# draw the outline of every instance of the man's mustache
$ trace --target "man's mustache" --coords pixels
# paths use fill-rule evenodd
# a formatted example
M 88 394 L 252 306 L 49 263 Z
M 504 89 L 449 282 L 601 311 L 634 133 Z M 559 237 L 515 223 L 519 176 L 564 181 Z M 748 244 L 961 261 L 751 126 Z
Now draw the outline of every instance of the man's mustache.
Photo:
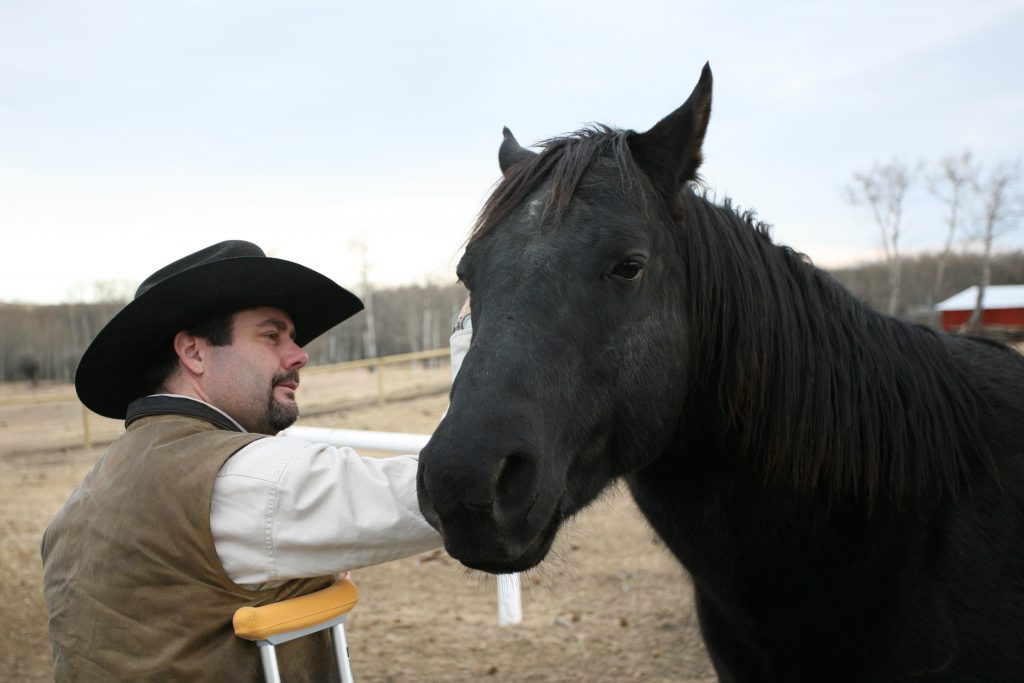
M 297 370 L 293 370 L 288 372 L 278 374 L 273 377 L 272 384 L 274 386 L 287 382 L 293 382 L 297 385 L 300 384 L 299 371 Z

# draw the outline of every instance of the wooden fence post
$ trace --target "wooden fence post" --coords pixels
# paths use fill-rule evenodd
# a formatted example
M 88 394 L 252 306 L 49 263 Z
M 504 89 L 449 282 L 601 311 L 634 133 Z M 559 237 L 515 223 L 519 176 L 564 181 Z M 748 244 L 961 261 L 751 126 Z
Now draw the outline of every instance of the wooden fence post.
M 90 449 L 92 445 L 90 428 L 88 415 L 89 411 L 83 403 L 81 406 L 84 441 L 84 445 L 86 449 Z
M 383 370 L 383 364 L 378 356 L 375 368 L 377 375 L 378 397 L 378 405 L 383 406 L 385 403 Z

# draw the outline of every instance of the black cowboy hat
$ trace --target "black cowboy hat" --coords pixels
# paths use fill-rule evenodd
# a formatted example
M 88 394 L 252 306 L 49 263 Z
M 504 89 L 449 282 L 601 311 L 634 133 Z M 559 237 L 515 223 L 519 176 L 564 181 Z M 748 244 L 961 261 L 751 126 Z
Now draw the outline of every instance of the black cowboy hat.
M 248 308 L 268 306 L 282 309 L 290 315 L 296 327 L 296 343 L 301 346 L 363 309 L 363 304 L 357 297 L 325 276 L 296 263 L 269 257 L 256 245 L 245 241 L 232 240 L 219 243 L 182 258 L 153 274 L 140 285 L 133 299 L 99 333 L 86 350 L 78 366 L 75 379 L 76 390 L 82 403 L 97 414 L 123 420 L 129 403 L 151 391 L 144 378 L 146 369 L 168 349 L 177 332 L 215 317 Z

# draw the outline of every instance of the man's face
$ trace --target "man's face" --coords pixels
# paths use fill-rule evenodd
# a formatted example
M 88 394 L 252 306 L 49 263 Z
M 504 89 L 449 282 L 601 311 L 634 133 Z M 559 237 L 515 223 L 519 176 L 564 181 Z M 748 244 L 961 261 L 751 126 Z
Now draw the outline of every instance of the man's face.
M 280 308 L 263 307 L 240 311 L 234 315 L 232 343 L 224 346 L 209 346 L 210 361 L 204 381 L 204 387 L 213 404 L 230 415 L 247 430 L 255 433 L 274 434 L 294 423 L 300 413 L 295 398 L 299 382 L 299 369 L 308 362 L 308 355 L 294 342 L 295 328 L 290 316 Z

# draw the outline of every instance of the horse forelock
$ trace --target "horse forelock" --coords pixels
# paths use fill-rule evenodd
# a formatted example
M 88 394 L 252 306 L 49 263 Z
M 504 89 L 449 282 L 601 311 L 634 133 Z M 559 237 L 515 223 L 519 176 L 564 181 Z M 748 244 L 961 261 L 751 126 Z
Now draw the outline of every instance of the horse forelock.
M 618 183 L 627 193 L 640 199 L 646 211 L 653 206 L 652 193 L 638 190 L 650 184 L 633 159 L 628 146 L 628 138 L 634 131 L 616 129 L 600 124 L 595 124 L 570 134 L 552 138 L 539 142 L 542 152 L 515 165 L 499 180 L 480 213 L 470 234 L 469 244 L 489 233 L 524 205 L 539 222 L 555 226 L 563 219 L 585 175 L 599 159 L 607 159 L 618 171 Z M 537 190 L 547 184 L 543 197 L 535 196 Z

